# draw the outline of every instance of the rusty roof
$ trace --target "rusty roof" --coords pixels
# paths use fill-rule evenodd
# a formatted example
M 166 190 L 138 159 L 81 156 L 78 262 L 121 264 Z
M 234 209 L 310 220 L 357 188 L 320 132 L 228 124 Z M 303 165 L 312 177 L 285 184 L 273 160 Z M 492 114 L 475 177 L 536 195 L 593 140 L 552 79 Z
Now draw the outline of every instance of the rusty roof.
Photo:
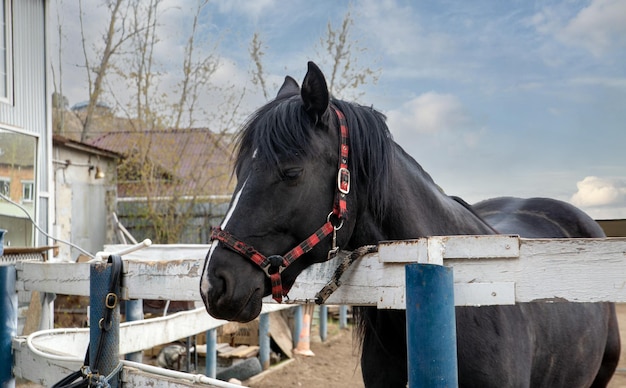
M 176 190 L 178 194 L 188 194 L 221 195 L 230 193 L 232 184 L 230 177 L 232 168 L 232 135 L 228 133 L 222 134 L 217 134 L 205 128 L 193 128 L 189 129 L 176 129 L 144 131 L 127 131 L 111 132 L 88 141 L 93 146 L 121 154 L 128 158 L 135 152 L 145 153 L 148 160 L 161 171 L 165 172 L 169 175 L 176 178 L 176 188 L 169 187 L 169 191 Z M 137 181 L 136 189 L 130 191 L 118 188 L 119 197 L 145 195 L 146 193 L 137 192 L 139 186 Z

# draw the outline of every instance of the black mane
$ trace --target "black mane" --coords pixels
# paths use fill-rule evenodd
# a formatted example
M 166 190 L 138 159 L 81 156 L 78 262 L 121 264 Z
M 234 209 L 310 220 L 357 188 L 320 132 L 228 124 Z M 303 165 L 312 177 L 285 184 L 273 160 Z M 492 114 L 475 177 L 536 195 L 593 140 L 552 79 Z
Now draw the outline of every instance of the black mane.
M 370 107 L 333 99 L 331 103 L 345 115 L 349 131 L 349 168 L 352 175 L 351 180 L 352 190 L 365 190 L 371 212 L 379 218 L 383 216 L 388 197 L 391 164 L 396 151 L 391 134 L 385 122 L 386 118 L 383 114 Z M 268 166 L 277 166 L 279 160 L 286 158 L 303 158 L 322 151 L 312 149 L 310 142 L 310 132 L 316 128 L 304 110 L 299 96 L 295 95 L 290 97 L 274 100 L 257 110 L 244 125 L 238 135 L 235 169 L 238 175 L 244 163 L 254 155 Z M 324 120 L 332 120 L 332 128 L 338 130 L 337 119 L 330 108 L 324 116 Z M 364 187 L 357 187 L 361 181 Z

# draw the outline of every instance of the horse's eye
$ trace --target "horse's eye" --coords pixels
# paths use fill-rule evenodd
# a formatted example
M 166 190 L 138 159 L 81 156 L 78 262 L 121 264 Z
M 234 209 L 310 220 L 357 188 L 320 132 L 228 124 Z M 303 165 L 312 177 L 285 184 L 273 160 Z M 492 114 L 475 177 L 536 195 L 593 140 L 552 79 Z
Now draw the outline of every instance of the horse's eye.
M 281 171 L 281 179 L 285 181 L 293 181 L 297 179 L 302 175 L 303 169 L 304 168 L 298 167 L 294 167 L 292 168 L 288 168 Z

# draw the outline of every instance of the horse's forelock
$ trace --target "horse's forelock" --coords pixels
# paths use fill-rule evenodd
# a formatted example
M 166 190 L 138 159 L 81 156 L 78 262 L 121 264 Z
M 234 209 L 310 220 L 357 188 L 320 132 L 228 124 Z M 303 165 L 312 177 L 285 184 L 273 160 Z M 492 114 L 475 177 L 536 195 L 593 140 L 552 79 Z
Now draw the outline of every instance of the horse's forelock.
M 245 161 L 254 156 L 266 164 L 273 165 L 277 164 L 281 157 L 294 157 L 307 155 L 308 151 L 309 135 L 307 130 L 302 130 L 310 127 L 309 119 L 302 109 L 302 103 L 297 98 L 289 98 L 270 102 L 255 112 L 242 128 L 238 136 L 237 144 L 236 169 L 238 170 Z
M 349 167 L 351 171 L 353 188 L 357 189 L 360 182 L 364 182 L 362 188 L 369 199 L 370 210 L 378 217 L 382 217 L 388 198 L 391 162 L 394 150 L 392 137 L 385 122 L 385 116 L 372 108 L 333 99 L 332 103 L 344 113 L 349 130 Z M 239 134 L 235 167 L 238 173 L 245 161 L 253 157 L 259 158 L 262 163 L 272 166 L 277 164 L 281 157 L 304 157 L 315 151 L 311 148 L 309 131 L 312 127 L 309 117 L 302 108 L 302 103 L 297 95 L 289 98 L 272 101 L 255 112 L 246 123 Z

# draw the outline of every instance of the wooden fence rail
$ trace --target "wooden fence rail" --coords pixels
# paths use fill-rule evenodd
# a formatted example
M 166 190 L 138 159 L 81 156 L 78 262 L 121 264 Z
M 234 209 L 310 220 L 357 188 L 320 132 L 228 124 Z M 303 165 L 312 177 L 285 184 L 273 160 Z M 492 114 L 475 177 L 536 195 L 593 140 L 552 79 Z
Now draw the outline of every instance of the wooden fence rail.
M 340 305 L 370 305 L 382 308 L 404 309 L 406 301 L 405 286 L 405 266 L 410 263 L 429 263 L 453 267 L 455 305 L 488 305 L 538 301 L 549 302 L 569 301 L 576 302 L 597 302 L 601 301 L 626 302 L 626 238 L 586 239 L 525 239 L 514 236 L 444 236 L 412 240 L 380 243 L 377 253 L 366 255 L 345 272 L 341 280 L 342 285 L 325 303 Z M 198 284 L 208 245 L 181 246 L 173 245 L 154 245 L 124 257 L 123 299 L 200 300 Z M 17 264 L 16 289 L 74 295 L 89 295 L 90 263 L 51 263 L 23 262 Z M 201 332 L 218 323 L 201 310 L 197 310 L 193 319 L 187 319 L 185 324 L 167 324 L 172 330 L 151 330 L 131 327 L 122 330 L 122 335 L 135 338 L 128 341 L 126 351 L 131 352 L 155 343 L 165 343 L 175 336 L 185 337 L 192 331 Z M 341 258 L 337 258 L 327 262 L 314 265 L 304 271 L 290 291 L 287 303 L 309 303 L 332 276 Z M 16 352 L 16 371 L 40 370 L 50 362 L 29 353 L 23 339 L 16 339 L 13 346 Z M 74 366 L 57 365 L 59 372 L 72 370 Z M 264 310 L 274 308 L 271 299 L 267 297 Z M 108 251 L 118 251 L 126 246 L 109 246 Z M 145 332 L 150 332 L 149 339 L 144 336 Z
M 341 287 L 328 299 L 327 304 L 375 305 L 381 308 L 405 309 L 404 266 L 409 262 L 442 264 L 454 267 L 455 305 L 488 305 L 547 300 L 556 301 L 591 302 L 603 301 L 626 302 L 626 238 L 586 239 L 525 239 L 514 236 L 445 236 L 395 242 L 382 242 L 377 253 L 364 256 L 343 274 Z M 124 258 L 124 272 L 123 297 L 129 299 L 200 300 L 198 283 L 208 245 L 199 245 L 177 250 L 175 246 L 153 246 L 130 254 Z M 89 285 L 89 264 L 58 264 L 25 262 L 18 265 L 18 289 L 44 291 L 65 294 L 88 295 Z M 315 295 L 331 277 L 338 264 L 339 258 L 312 266 L 301 274 L 289 294 L 289 303 L 300 303 L 313 300 Z M 108 250 L 117 250 L 121 246 L 110 246 Z

